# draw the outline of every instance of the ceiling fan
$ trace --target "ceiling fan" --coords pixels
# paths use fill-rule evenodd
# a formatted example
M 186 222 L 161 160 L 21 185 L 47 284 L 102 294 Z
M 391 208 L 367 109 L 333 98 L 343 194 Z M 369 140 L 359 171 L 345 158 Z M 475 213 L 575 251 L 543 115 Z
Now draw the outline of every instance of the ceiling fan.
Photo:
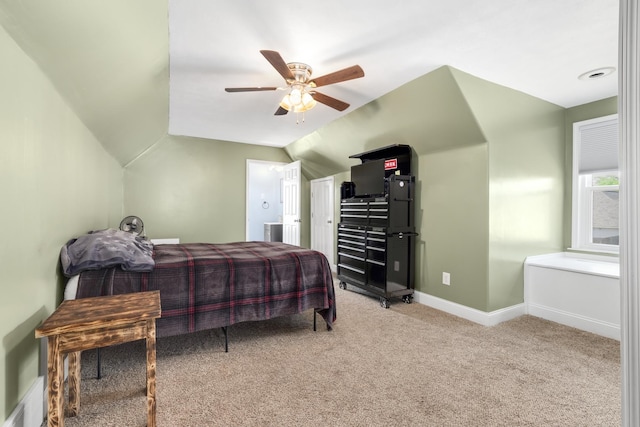
M 260 91 L 289 90 L 288 94 L 284 97 L 274 115 L 285 115 L 290 111 L 298 113 L 308 111 L 319 102 L 339 111 L 343 111 L 348 108 L 350 104 L 316 91 L 315 88 L 349 80 L 364 77 L 364 72 L 360 66 L 356 65 L 316 78 L 311 78 L 312 70 L 309 65 L 297 62 L 286 63 L 278 52 L 270 50 L 260 50 L 262 54 L 286 81 L 287 87 L 247 87 L 225 88 L 225 92 L 243 92 Z

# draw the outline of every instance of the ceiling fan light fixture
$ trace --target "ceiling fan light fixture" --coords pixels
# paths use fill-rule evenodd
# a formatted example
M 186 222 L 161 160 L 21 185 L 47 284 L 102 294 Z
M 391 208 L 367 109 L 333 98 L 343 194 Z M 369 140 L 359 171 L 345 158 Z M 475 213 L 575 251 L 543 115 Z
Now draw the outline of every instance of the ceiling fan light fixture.
M 317 103 L 310 93 L 303 88 L 294 87 L 289 94 L 285 95 L 279 105 L 288 111 L 292 111 L 298 113 L 307 111 L 313 108 Z
M 304 92 L 302 95 L 300 103 L 296 104 L 293 111 L 297 113 L 304 112 L 314 108 L 317 103 L 313 98 L 308 92 Z
M 299 88 L 295 87 L 290 91 L 289 97 L 291 104 L 295 106 L 296 105 L 300 104 L 302 101 L 302 92 Z
M 288 94 L 286 95 L 285 95 L 279 105 L 283 108 L 288 111 L 290 111 L 292 110 L 294 105 L 291 100 L 291 96 L 292 95 Z

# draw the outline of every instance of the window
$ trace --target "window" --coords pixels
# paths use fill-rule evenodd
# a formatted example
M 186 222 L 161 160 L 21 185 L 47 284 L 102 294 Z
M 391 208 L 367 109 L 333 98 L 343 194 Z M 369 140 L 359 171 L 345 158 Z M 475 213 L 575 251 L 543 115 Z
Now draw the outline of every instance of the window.
M 605 117 L 574 123 L 573 136 L 573 193 L 572 216 L 572 249 L 608 252 L 619 252 L 619 182 L 618 159 L 618 121 L 617 114 Z

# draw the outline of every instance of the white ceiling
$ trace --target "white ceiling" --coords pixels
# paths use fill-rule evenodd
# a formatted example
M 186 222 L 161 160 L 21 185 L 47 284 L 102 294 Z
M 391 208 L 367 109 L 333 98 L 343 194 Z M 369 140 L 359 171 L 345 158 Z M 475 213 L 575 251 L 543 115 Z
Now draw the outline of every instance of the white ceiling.
M 600 80 L 584 81 L 577 78 L 581 73 L 605 66 L 617 66 L 618 0 L 407 0 L 385 3 L 362 0 L 327 0 L 320 2 L 285 2 L 281 0 L 108 0 L 67 0 L 58 2 L 37 0 L 0 0 L 0 25 L 44 73 L 91 132 L 122 165 L 128 164 L 169 134 L 278 146 L 285 146 L 382 95 L 445 64 L 484 79 L 528 93 L 566 108 L 617 95 L 617 73 Z M 352 104 L 343 114 L 321 104 L 305 114 L 305 123 L 296 124 L 296 115 L 273 116 L 283 92 L 226 93 L 224 87 L 249 86 L 281 86 L 285 81 L 258 51 L 277 50 L 286 61 L 311 64 L 316 77 L 356 64 L 364 69 L 366 77 L 320 88 L 323 93 Z
M 618 0 L 405 0 L 401 2 L 372 2 L 368 0 L 326 0 L 322 2 L 284 2 L 279 0 L 229 1 L 193 0 L 169 0 L 169 61 L 170 65 L 169 134 L 275 146 L 284 146 L 410 81 L 444 65 L 448 65 L 473 75 L 523 92 L 564 107 L 570 107 L 617 95 L 617 72 L 603 79 L 582 80 L 577 77 L 588 71 L 605 67 L 617 67 Z M 279 51 L 286 62 L 304 62 L 311 66 L 316 77 L 356 64 L 364 69 L 366 77 L 323 87 L 321 92 L 351 104 L 350 108 L 341 113 L 321 104 L 305 114 L 304 123 L 296 124 L 296 114 L 274 116 L 283 91 L 226 93 L 224 87 L 267 86 L 284 86 L 284 80 L 259 52 L 264 49 Z

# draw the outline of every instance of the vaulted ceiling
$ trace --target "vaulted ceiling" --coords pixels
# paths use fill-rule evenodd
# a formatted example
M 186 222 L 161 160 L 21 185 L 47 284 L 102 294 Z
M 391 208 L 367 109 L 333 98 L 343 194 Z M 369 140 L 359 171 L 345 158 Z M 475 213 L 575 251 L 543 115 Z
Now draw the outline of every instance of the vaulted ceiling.
M 319 3 L 293 3 L 274 0 L 232 1 L 191 0 L 187 1 L 129 0 L 66 0 L 62 2 L 0 0 L 0 24 L 40 67 L 87 126 L 123 166 L 168 134 L 283 147 L 369 102 L 441 66 L 450 65 L 467 73 L 526 93 L 566 108 L 617 95 L 617 72 L 599 79 L 578 79 L 581 74 L 617 65 L 618 0 L 450 0 L 446 1 L 410 0 L 381 5 L 364 0 L 329 0 Z M 292 113 L 282 116 L 274 115 L 284 91 L 226 93 L 224 87 L 261 86 L 284 86 L 284 80 L 259 51 L 265 49 L 278 51 L 287 62 L 303 62 L 312 66 L 314 78 L 358 63 L 364 70 L 365 77 L 323 87 L 322 93 L 351 104 L 343 113 L 320 103 L 302 117 Z

